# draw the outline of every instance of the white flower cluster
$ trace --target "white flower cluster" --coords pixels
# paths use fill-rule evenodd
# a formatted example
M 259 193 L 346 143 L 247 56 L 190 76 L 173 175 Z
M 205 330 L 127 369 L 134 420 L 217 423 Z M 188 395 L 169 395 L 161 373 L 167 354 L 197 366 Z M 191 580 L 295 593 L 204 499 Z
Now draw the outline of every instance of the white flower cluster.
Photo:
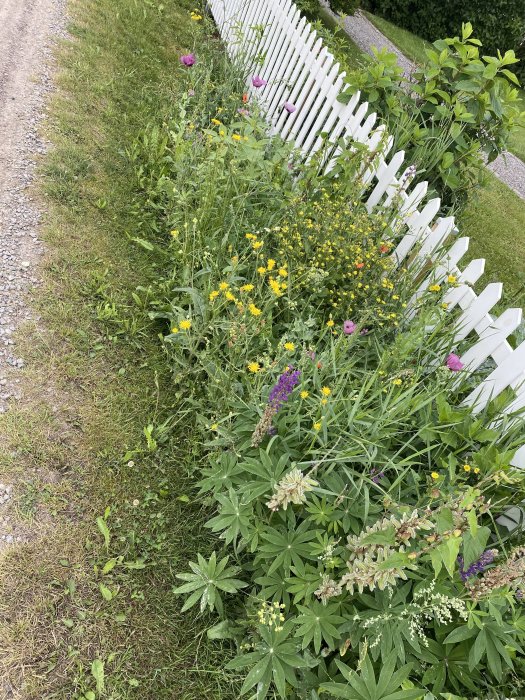
M 279 482 L 270 501 L 266 504 L 269 509 L 273 511 L 278 511 L 281 507 L 285 510 L 290 503 L 298 505 L 304 503 L 306 499 L 306 493 L 312 490 L 319 483 L 305 475 L 299 469 L 294 468 Z

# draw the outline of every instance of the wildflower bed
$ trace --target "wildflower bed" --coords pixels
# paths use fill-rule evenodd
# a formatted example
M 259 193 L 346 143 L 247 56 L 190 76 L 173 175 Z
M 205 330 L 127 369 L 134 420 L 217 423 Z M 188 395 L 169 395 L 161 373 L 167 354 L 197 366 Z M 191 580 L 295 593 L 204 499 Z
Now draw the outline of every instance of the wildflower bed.
M 216 610 L 221 620 L 207 632 L 212 639 L 231 639 L 238 653 L 227 667 L 244 675 L 240 695 L 306 699 L 324 696 L 367 699 L 498 697 L 523 686 L 525 621 L 520 602 L 525 560 L 521 527 L 510 531 L 497 525 L 496 517 L 523 498 L 524 477 L 508 463 L 522 442 L 519 423 L 499 413 L 509 396 L 502 396 L 477 415 L 459 404 L 468 387 L 450 331 L 453 319 L 436 301 L 437 284 L 419 298 L 416 318 L 408 325 L 403 314 L 419 278 L 395 266 L 389 254 L 396 235 L 388 211 L 369 214 L 360 200 L 360 186 L 347 163 L 346 178 L 320 175 L 318 162 L 302 163 L 290 146 L 268 135 L 254 100 L 243 93 L 246 76 L 226 59 L 210 25 L 195 11 L 195 43 L 200 50 L 181 56 L 180 71 L 187 88 L 170 121 L 149 126 L 129 151 L 137 172 L 137 242 L 160 259 L 158 283 L 137 292 L 155 323 L 178 389 L 202 434 L 202 450 L 197 466 L 198 502 L 209 506 L 213 514 L 207 523 L 216 549 L 208 559 L 198 553 L 175 592 L 186 596 L 183 609 Z M 267 82 L 254 72 L 250 77 L 255 90 Z

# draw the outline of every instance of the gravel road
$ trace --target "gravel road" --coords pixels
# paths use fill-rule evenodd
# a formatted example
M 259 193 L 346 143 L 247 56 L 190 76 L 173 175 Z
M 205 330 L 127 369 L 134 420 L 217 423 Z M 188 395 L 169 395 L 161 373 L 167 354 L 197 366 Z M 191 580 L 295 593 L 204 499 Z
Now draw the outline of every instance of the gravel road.
M 9 401 L 19 397 L 19 374 L 24 365 L 24 360 L 18 356 L 12 337 L 18 326 L 30 317 L 27 301 L 27 293 L 35 289 L 38 283 L 35 273 L 36 265 L 42 251 L 38 235 L 39 212 L 30 190 L 33 174 L 35 157 L 45 152 L 45 145 L 38 136 L 38 125 L 43 116 L 45 96 L 51 85 L 49 60 L 52 39 L 63 32 L 64 0 L 0 0 L 0 412 L 6 411 Z
M 13 335 L 23 322 L 31 318 L 28 300 L 38 291 L 37 264 L 43 251 L 39 236 L 40 211 L 31 190 L 36 158 L 46 150 L 46 145 L 38 135 L 39 125 L 45 113 L 45 98 L 51 87 L 52 64 L 51 57 L 53 40 L 64 34 L 64 0 L 0 0 L 0 414 L 8 410 L 9 403 L 21 398 L 21 376 L 25 361 L 18 355 Z M 0 473 L 0 549 L 21 539 L 20 532 L 8 516 L 5 508 L 12 495 L 12 486 L 4 483 Z

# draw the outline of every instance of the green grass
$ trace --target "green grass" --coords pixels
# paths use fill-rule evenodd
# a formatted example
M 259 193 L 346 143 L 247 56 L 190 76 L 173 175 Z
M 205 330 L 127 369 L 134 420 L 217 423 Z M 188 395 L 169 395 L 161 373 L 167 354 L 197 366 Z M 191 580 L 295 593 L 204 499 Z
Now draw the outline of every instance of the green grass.
M 72 40 L 60 49 L 59 91 L 53 100 L 46 134 L 56 147 L 41 165 L 42 194 L 48 210 L 45 232 L 47 254 L 42 268 L 43 284 L 35 303 L 42 320 L 19 333 L 20 352 L 26 359 L 23 400 L 0 418 L 0 468 L 4 482 L 15 484 L 11 516 L 28 541 L 0 555 L 0 638 L 2 683 L 25 700 L 89 700 L 96 686 L 91 672 L 93 660 L 104 662 L 105 690 L 95 696 L 109 700 L 225 698 L 238 697 L 232 679 L 221 671 L 230 650 L 205 638 L 210 618 L 180 612 L 181 601 L 172 594 L 176 574 L 196 552 L 209 550 L 209 533 L 202 531 L 203 513 L 191 500 L 192 476 L 200 449 L 187 424 L 154 334 L 134 307 L 131 291 L 155 277 L 155 262 L 148 252 L 131 244 L 127 234 L 134 232 L 135 220 L 130 208 L 135 186 L 135 174 L 124 152 L 147 121 L 163 119 L 176 95 L 180 51 L 191 49 L 189 2 L 157 4 L 126 0 L 75 0 L 70 6 Z M 95 522 L 106 510 L 109 541 L 107 546 Z M 148 446 L 142 429 L 150 424 L 159 447 Z M 162 430 L 162 424 L 171 415 L 172 434 Z
M 420 64 L 425 62 L 427 58 L 424 50 L 432 45 L 431 44 L 408 31 L 401 28 L 381 17 L 365 11 L 366 17 L 408 58 L 414 62 Z
M 525 282 L 525 269 L 523 263 L 523 251 L 525 244 L 525 206 L 523 201 L 493 175 L 488 174 L 486 185 L 474 194 L 465 212 L 458 220 L 459 234 L 471 237 L 469 258 L 485 257 L 486 261 L 485 273 L 481 279 L 484 285 L 490 282 L 504 282 L 505 305 L 522 305 L 525 300 L 523 294 Z

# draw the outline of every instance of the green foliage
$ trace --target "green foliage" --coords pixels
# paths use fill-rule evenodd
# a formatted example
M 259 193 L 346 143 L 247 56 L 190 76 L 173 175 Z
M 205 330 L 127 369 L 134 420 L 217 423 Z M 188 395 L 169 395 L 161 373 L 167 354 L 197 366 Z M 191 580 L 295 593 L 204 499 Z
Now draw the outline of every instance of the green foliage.
M 218 562 L 214 551 L 208 562 L 198 553 L 198 563 L 190 562 L 190 567 L 193 573 L 186 573 L 178 574 L 177 578 L 187 582 L 173 591 L 177 594 L 190 594 L 183 607 L 183 611 L 187 610 L 200 601 L 201 612 L 207 607 L 211 610 L 217 609 L 220 614 L 224 610 L 220 591 L 232 594 L 247 585 L 234 576 L 239 572 L 239 567 L 227 567 L 228 555 Z
M 522 532 L 504 533 L 494 525 L 499 513 L 525 496 L 525 478 L 508 464 L 523 440 L 518 425 L 508 425 L 500 412 L 509 397 L 500 397 L 478 415 L 460 403 L 474 379 L 451 373 L 444 363 L 453 345 L 452 328 L 458 313 L 437 303 L 441 293 L 457 284 L 453 275 L 421 292 L 411 324 L 400 313 L 391 324 L 376 311 L 396 295 L 401 305 L 423 281 L 414 269 L 395 275 L 395 261 L 385 257 L 396 243 L 395 208 L 369 215 L 360 203 L 359 152 L 346 151 L 329 178 L 318 175 L 325 152 L 305 166 L 286 145 L 266 135 L 255 101 L 241 102 L 241 91 L 220 95 L 227 107 L 204 94 L 197 106 L 185 97 L 177 107 L 179 117 L 147 128 L 141 142 L 130 149 L 141 187 L 134 206 L 140 235 L 161 262 L 156 283 L 141 291 L 142 307 L 154 321 L 183 406 L 192 412 L 202 445 L 202 459 L 197 460 L 199 497 L 208 510 L 215 551 L 208 561 L 201 553 L 175 592 L 188 597 L 183 608 L 217 609 L 222 621 L 209 630 L 209 638 L 234 640 L 238 653 L 228 667 L 245 673 L 240 695 L 310 700 L 322 696 L 377 700 L 490 693 L 495 685 L 510 693 L 515 665 L 522 663 L 525 622 L 514 597 L 525 572 Z M 211 79 L 205 51 L 191 73 L 182 72 L 194 90 Z M 214 174 L 213 194 L 191 173 Z M 426 91 L 428 106 L 433 104 L 437 82 Z M 468 120 L 460 102 L 456 121 Z M 162 144 L 149 159 L 148 143 Z M 238 119 L 240 104 L 251 113 Z
M 523 0 L 447 0 L 437 4 L 427 0 L 415 3 L 408 0 L 364 0 L 363 5 L 369 10 L 418 35 L 431 41 L 440 36 L 453 36 L 457 33 L 462 22 L 471 22 L 486 51 L 495 55 L 498 51 L 512 50 L 517 51 L 525 36 L 525 6 Z M 525 67 L 520 66 L 518 70 L 524 76 Z
M 432 49 L 426 50 L 427 62 L 415 69 L 407 85 L 393 53 L 374 50 L 374 57 L 365 57 L 367 66 L 349 75 L 349 88 L 339 97 L 343 101 L 349 100 L 355 89 L 360 89 L 372 106 L 386 121 L 397 148 L 406 149 L 408 161 L 416 164 L 421 178 L 429 181 L 432 187 L 450 204 L 454 202 L 479 181 L 484 159 L 490 161 L 507 148 L 510 135 L 522 116 L 517 77 L 509 68 L 518 62 L 512 50 L 494 57 L 480 54 L 480 41 L 472 36 L 472 26 L 468 23 L 463 25 L 461 38 L 457 37 L 435 41 Z

